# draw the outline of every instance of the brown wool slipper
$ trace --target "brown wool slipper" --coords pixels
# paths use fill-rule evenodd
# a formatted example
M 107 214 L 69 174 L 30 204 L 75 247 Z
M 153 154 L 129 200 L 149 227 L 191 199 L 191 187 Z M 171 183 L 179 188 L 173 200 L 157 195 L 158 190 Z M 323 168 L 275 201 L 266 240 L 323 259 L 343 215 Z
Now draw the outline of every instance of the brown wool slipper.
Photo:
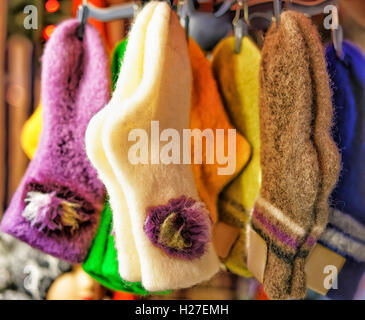
M 320 168 L 317 151 L 312 138 L 313 134 L 312 124 L 314 120 L 313 89 L 307 45 L 297 22 L 297 15 L 290 12 L 283 12 L 278 30 L 274 22 L 267 33 L 262 51 L 262 58 L 260 74 L 260 103 L 261 153 L 262 183 L 260 193 L 253 210 L 251 226 L 266 242 L 268 248 L 267 261 L 263 282 L 265 291 L 271 299 L 302 298 L 305 294 L 304 258 L 309 254 L 301 249 L 314 225 L 318 191 L 320 187 Z
M 316 108 L 315 112 L 316 116 L 315 118 L 313 135 L 314 143 L 318 153 L 322 180 L 317 202 L 317 212 L 315 226 L 310 235 L 317 239 L 324 230 L 328 219 L 328 199 L 330 194 L 338 179 L 341 163 L 340 155 L 331 134 L 333 111 L 329 81 L 324 54 L 324 50 L 317 30 L 308 18 L 301 14 L 295 13 L 297 16 L 298 23 L 307 44 L 310 60 L 311 75 L 314 89 L 314 103 Z
M 326 226 L 328 215 L 328 197 L 337 180 L 340 166 L 339 154 L 330 134 L 332 121 L 332 108 L 329 84 L 321 42 L 317 31 L 310 21 L 301 13 L 287 11 L 282 14 L 279 29 L 274 26 L 269 30 L 265 40 L 261 73 L 260 114 L 262 133 L 262 153 L 263 187 L 255 205 L 252 221 L 252 228 L 265 239 L 269 249 L 264 277 L 265 292 L 272 298 L 304 298 L 306 291 L 306 277 L 304 271 L 306 258 Z M 303 131 L 296 131 L 301 123 Z M 269 124 L 274 130 L 266 129 Z M 276 132 L 282 127 L 284 132 Z
M 331 136 L 331 131 L 333 112 L 328 74 L 327 73 L 323 47 L 317 30 L 310 20 L 300 13 L 293 12 L 298 22 L 299 27 L 306 42 L 309 54 L 311 75 L 314 90 L 313 99 L 315 117 L 313 129 L 313 139 L 318 155 L 321 182 L 316 204 L 316 208 L 313 227 L 308 236 L 307 240 L 301 250 L 305 252 L 309 252 L 313 245 L 319 238 L 325 229 L 328 219 L 329 206 L 328 199 L 332 190 L 338 179 L 341 163 L 340 155 L 336 145 Z M 293 291 L 298 291 L 295 287 L 305 285 L 304 279 L 298 279 L 294 277 L 292 282 L 293 286 Z M 305 259 L 299 259 L 298 263 L 304 268 L 305 263 Z

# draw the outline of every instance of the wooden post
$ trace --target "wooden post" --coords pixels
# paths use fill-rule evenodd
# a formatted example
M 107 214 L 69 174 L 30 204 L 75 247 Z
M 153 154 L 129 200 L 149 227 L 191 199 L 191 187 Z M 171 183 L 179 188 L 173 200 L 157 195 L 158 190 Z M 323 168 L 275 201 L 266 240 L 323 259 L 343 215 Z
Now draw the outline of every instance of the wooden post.
M 2 0 L 4 1 L 0 1 L 0 219 L 4 209 L 5 204 L 4 203 L 6 183 L 5 167 L 6 163 L 6 136 L 5 129 L 6 131 L 5 118 L 5 62 L 6 34 L 7 12 L 7 0 Z

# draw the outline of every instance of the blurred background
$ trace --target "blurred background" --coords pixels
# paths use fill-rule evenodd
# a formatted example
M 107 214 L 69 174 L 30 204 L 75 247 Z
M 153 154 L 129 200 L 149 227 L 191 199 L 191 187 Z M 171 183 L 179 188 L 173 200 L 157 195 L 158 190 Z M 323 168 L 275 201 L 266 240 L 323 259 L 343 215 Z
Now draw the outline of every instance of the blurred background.
M 44 45 L 52 33 L 54 28 L 60 21 L 76 15 L 76 11 L 82 0 L 0 0 L 0 7 L 0 218 L 8 204 L 26 168 L 29 161 L 21 146 L 20 137 L 23 125 L 40 102 L 40 61 Z M 267 299 L 261 287 L 256 281 L 238 277 L 226 272 L 222 272 L 208 283 L 191 289 L 177 291 L 162 298 L 177 299 Z M 365 0 L 343 0 L 339 1 L 341 24 L 344 30 L 344 37 L 354 42 L 365 51 Z M 122 20 L 104 23 L 88 19 L 99 31 L 104 41 L 106 48 L 110 54 L 116 43 L 125 37 L 130 21 Z M 24 20 L 29 14 L 23 12 L 28 5 L 36 6 L 38 15 L 37 28 L 28 30 L 24 26 Z M 90 0 L 89 2 L 100 7 L 106 7 L 126 2 L 122 0 Z M 318 25 L 325 43 L 329 39 L 329 35 L 321 26 L 323 22 L 323 17 L 315 17 L 314 20 Z M 201 10 L 211 10 L 218 2 L 203 1 L 200 5 Z M 365 299 L 365 278 L 358 294 L 356 299 Z M 119 293 L 119 299 L 132 299 L 136 297 Z M 308 298 L 319 299 L 319 295 L 310 292 Z M 106 296 L 105 290 L 98 290 L 99 298 Z

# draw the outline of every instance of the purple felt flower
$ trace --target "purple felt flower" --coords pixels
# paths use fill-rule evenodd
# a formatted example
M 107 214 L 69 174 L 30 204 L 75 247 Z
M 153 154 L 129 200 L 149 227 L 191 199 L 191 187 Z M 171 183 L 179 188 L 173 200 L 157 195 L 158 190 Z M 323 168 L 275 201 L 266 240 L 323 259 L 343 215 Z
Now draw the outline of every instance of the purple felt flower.
M 210 240 L 211 220 L 204 204 L 193 199 L 183 196 L 179 198 L 169 200 L 168 205 L 161 205 L 147 208 L 147 217 L 144 226 L 144 230 L 148 237 L 154 245 L 160 248 L 169 255 L 180 258 L 191 260 L 201 257 L 205 252 L 207 244 Z
M 40 231 L 53 231 L 57 230 L 61 231 L 67 229 L 73 234 L 78 229 L 80 224 L 89 220 L 91 216 L 83 212 L 80 204 L 76 202 L 71 202 L 57 196 L 56 191 L 48 193 L 43 193 L 35 191 L 29 191 L 25 200 L 26 205 L 22 215 L 26 220 L 30 221 L 32 227 L 36 228 Z

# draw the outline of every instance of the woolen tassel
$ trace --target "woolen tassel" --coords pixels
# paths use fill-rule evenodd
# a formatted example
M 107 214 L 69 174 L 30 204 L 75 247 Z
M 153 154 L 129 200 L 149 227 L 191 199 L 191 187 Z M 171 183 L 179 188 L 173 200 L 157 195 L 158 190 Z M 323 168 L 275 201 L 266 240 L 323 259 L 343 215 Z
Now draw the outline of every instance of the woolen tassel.
M 100 215 L 105 199 L 105 190 L 102 182 L 98 180 L 96 172 L 86 157 L 84 138 L 86 127 L 91 117 L 108 102 L 109 90 L 107 58 L 99 33 L 92 26 L 86 25 L 84 38 L 81 42 L 77 37 L 78 20 L 71 19 L 61 23 L 57 28 L 46 45 L 42 61 L 42 97 L 43 109 L 41 138 L 36 152 L 4 216 L 1 226 L 2 230 L 45 252 L 73 263 L 80 263 L 85 259 L 98 225 Z

